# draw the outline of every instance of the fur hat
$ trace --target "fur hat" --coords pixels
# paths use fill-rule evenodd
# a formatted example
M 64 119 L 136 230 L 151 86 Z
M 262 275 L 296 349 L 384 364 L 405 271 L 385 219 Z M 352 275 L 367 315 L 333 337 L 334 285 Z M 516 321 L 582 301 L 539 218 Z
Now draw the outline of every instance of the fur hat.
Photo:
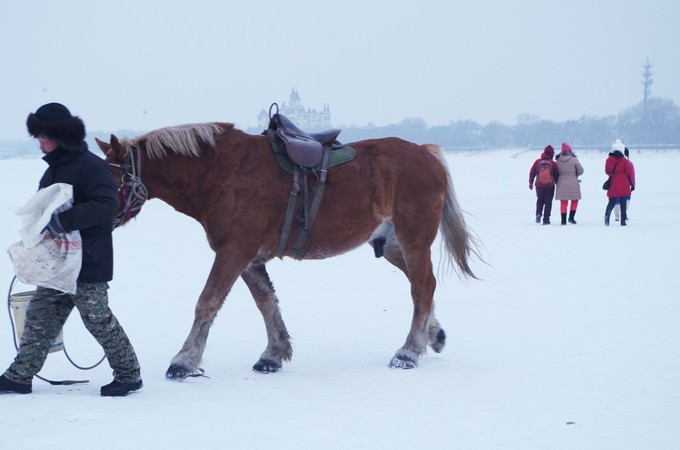
M 616 151 L 617 150 L 621 152 L 623 152 L 625 148 L 625 145 L 622 143 L 620 139 L 616 139 L 616 140 L 612 145 L 611 147 L 612 151 Z
M 572 149 L 569 144 L 565 143 L 562 143 L 561 146 L 561 152 L 564 153 L 571 153 L 572 151 Z
M 67 150 L 71 148 L 79 148 L 79 145 L 85 140 L 86 133 L 84 122 L 78 116 L 73 116 L 65 106 L 59 103 L 49 103 L 42 106 L 34 113 L 30 113 L 26 123 L 29 134 L 34 137 L 45 136 L 63 145 Z
M 552 146 L 550 145 L 549 145 L 545 147 L 544 152 L 544 153 L 552 158 L 554 155 L 554 150 Z

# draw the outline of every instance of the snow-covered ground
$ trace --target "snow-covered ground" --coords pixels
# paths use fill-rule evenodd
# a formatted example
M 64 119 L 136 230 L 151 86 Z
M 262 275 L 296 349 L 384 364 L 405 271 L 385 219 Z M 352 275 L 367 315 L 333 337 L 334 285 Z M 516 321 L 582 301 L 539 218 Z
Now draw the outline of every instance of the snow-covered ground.
M 385 261 L 375 259 L 369 246 L 330 260 L 309 262 L 273 261 L 268 265 L 294 345 L 294 358 L 279 374 L 262 375 L 250 371 L 266 344 L 263 321 L 243 283 L 238 281 L 212 328 L 203 362 L 207 377 L 172 383 L 163 378 L 171 357 L 180 349 L 192 322 L 194 304 L 206 278 L 213 257 L 199 225 L 156 199 L 147 204 L 137 220 L 114 233 L 116 268 L 110 291 L 111 305 L 137 349 L 143 368 L 144 389 L 125 398 L 101 398 L 98 388 L 112 379 L 106 363 L 86 373 L 72 367 L 61 352 L 51 354 L 41 375 L 53 379 L 90 379 L 88 384 L 55 387 L 36 379 L 31 396 L 0 395 L 1 448 L 42 449 L 178 449 L 182 448 L 283 449 L 480 449 L 674 450 L 680 448 L 680 305 L 676 280 L 680 239 L 678 235 L 680 187 L 676 175 L 680 152 L 631 153 L 639 181 L 631 203 L 629 227 L 602 225 L 606 198 L 601 188 L 606 152 L 576 152 L 585 168 L 576 225 L 560 226 L 558 203 L 554 203 L 553 226 L 534 224 L 535 193 L 527 189 L 528 170 L 541 149 L 450 154 L 449 161 L 459 199 L 469 223 L 482 241 L 485 263 L 475 262 L 473 268 L 482 280 L 462 282 L 454 275 L 440 277 L 435 299 L 438 317 L 449 336 L 444 353 L 424 356 L 417 370 L 390 370 L 386 364 L 407 335 L 412 310 L 408 285 L 403 275 Z M 13 212 L 33 194 L 45 163 L 38 159 L 1 161 L 0 248 L 17 241 L 19 224 Z M 92 364 L 102 352 L 74 314 L 65 325 L 65 342 L 70 355 L 81 365 Z M 0 367 L 5 368 L 15 355 L 8 316 L 0 319 Z M 9 286 L 13 271 L 8 257 L 0 258 L 0 281 Z

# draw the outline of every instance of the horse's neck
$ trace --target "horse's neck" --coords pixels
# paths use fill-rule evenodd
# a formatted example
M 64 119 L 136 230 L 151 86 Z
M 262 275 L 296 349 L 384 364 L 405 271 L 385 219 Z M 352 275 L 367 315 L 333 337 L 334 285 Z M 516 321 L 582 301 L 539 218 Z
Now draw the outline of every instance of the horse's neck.
M 199 221 L 218 203 L 220 193 L 231 188 L 230 183 L 235 181 L 230 177 L 244 168 L 248 170 L 251 189 L 257 191 L 270 188 L 272 181 L 281 170 L 278 166 L 270 148 L 266 137 L 249 135 L 238 130 L 227 130 L 222 138 L 218 149 L 211 149 L 195 159 L 169 154 L 162 159 L 146 160 L 142 163 L 142 181 L 146 184 L 151 198 L 158 198 L 179 211 Z
M 147 161 L 145 169 L 142 173 L 142 181 L 147 187 L 149 194 L 149 198 L 156 198 L 168 204 L 178 211 L 196 219 L 197 200 L 193 194 L 196 190 L 196 182 L 204 177 L 201 171 L 205 170 L 203 165 L 193 164 L 184 164 L 176 158 L 168 157 L 160 160 Z

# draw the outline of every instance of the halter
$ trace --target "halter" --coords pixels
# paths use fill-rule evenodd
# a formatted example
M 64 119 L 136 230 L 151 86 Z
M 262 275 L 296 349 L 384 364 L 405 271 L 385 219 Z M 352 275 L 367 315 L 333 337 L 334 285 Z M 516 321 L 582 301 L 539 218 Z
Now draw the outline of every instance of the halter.
M 126 157 L 126 161 L 120 164 L 109 163 L 109 164 L 122 170 L 124 175 L 121 178 L 121 183 L 118 189 L 119 193 L 119 200 L 118 211 L 113 220 L 113 229 L 122 225 L 138 214 L 148 197 L 148 193 L 147 189 L 141 180 L 141 156 L 138 148 L 136 161 L 133 150 L 137 147 L 133 145 L 129 147 Z

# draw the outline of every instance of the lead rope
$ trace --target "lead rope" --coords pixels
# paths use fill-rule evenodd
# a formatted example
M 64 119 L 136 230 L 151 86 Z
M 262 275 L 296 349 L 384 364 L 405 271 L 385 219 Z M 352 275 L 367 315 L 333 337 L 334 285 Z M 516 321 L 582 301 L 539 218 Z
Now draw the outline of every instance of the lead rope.
M 14 287 L 17 281 L 17 277 L 15 275 L 10 283 L 7 299 L 7 306 L 10 323 L 12 331 L 13 341 L 16 352 L 19 350 L 19 344 L 17 341 L 16 332 L 16 328 L 11 311 L 11 295 Z M 52 385 L 67 385 L 88 383 L 90 380 L 62 380 L 58 381 L 47 379 L 36 374 L 35 377 Z M 81 370 L 90 370 L 96 367 L 102 363 L 106 357 L 105 355 L 96 363 L 88 367 L 84 367 L 76 364 L 67 352 L 65 342 L 63 348 L 64 353 L 68 361 L 75 367 Z

